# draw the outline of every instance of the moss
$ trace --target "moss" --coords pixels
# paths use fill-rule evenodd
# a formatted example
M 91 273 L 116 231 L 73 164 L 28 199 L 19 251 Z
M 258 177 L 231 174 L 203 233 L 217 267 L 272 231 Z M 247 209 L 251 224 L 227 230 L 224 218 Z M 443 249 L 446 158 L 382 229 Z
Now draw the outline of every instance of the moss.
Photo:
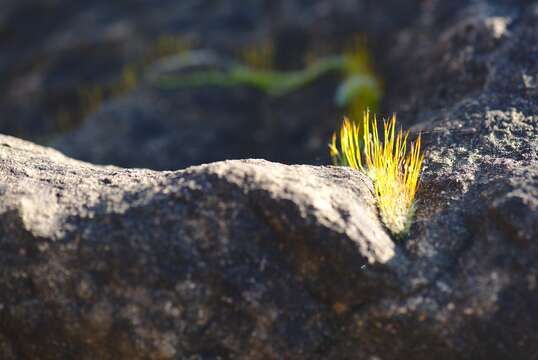
M 364 112 L 362 122 L 356 123 L 351 121 L 346 118 L 340 131 L 338 141 L 336 131 L 333 135 L 329 150 L 335 164 L 347 166 L 360 170 L 372 179 L 373 184 L 381 219 L 394 236 L 400 238 L 408 234 L 415 211 L 415 197 L 422 168 L 423 156 L 421 152 L 421 140 L 420 136 L 407 148 L 408 133 L 402 130 L 396 131 L 396 116 L 384 122 L 382 137 L 379 135 L 377 117 L 370 117 L 369 112 Z

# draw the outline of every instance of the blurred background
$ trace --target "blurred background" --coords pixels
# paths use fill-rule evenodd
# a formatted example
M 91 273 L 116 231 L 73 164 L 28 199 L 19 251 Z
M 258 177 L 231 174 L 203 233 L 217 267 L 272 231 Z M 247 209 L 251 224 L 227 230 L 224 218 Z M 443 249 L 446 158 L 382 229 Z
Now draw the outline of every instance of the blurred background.
M 356 119 L 366 107 L 376 111 L 395 111 L 383 103 L 387 79 L 396 76 L 384 65 L 382 53 L 392 46 L 390 34 L 413 21 L 418 7 L 430 1 L 345 0 L 28 0 L 0 0 L 0 132 L 54 147 L 70 156 L 93 163 L 156 169 L 174 169 L 226 159 L 261 158 L 284 163 L 330 164 L 327 147 L 331 134 L 347 113 Z

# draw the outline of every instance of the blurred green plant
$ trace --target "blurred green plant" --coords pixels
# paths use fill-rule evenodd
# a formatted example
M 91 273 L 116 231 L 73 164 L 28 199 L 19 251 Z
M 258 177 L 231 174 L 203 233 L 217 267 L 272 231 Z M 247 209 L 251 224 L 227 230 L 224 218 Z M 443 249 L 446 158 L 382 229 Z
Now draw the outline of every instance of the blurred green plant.
M 232 87 L 239 86 L 251 86 L 271 96 L 283 96 L 296 91 L 317 80 L 327 73 L 338 72 L 342 74 L 342 81 L 337 88 L 334 100 L 336 105 L 346 110 L 349 115 L 361 113 L 367 109 L 378 110 L 382 91 L 381 82 L 374 72 L 372 61 L 363 36 L 356 36 L 352 43 L 342 54 L 332 55 L 317 58 L 314 51 L 308 53 L 307 65 L 304 69 L 291 71 L 279 71 L 273 69 L 274 61 L 274 48 L 272 43 L 266 41 L 260 46 L 247 47 L 241 53 L 241 61 L 233 63 L 227 70 L 202 70 L 176 75 L 168 74 L 157 78 L 157 85 L 164 89 L 172 90 L 177 89 L 210 86 Z
M 347 109 L 348 116 L 352 118 L 356 118 L 365 111 L 369 109 L 375 112 L 379 110 L 379 104 L 382 93 L 382 87 L 380 78 L 376 75 L 373 64 L 373 61 L 367 47 L 366 38 L 360 34 L 353 37 L 350 43 L 344 52 L 344 80 L 337 89 L 335 99 L 338 106 Z
M 334 101 L 337 106 L 343 109 L 349 117 L 353 118 L 367 109 L 377 110 L 382 92 L 381 82 L 374 72 L 371 57 L 363 36 L 357 35 L 341 54 L 320 56 L 316 48 L 308 52 L 307 65 L 304 69 L 289 71 L 274 70 L 275 55 L 274 44 L 270 38 L 257 45 L 247 46 L 238 52 L 240 61 L 234 63 L 226 70 L 201 70 L 179 75 L 165 75 L 157 78 L 157 85 L 164 89 L 174 89 L 213 86 L 233 87 L 238 86 L 251 86 L 271 96 L 284 96 L 301 89 L 329 73 L 341 73 L 342 79 L 336 90 Z M 158 38 L 138 61 L 127 64 L 122 68 L 117 80 L 109 84 L 92 84 L 81 86 L 78 90 L 78 109 L 60 109 L 57 113 L 57 122 L 61 130 L 67 130 L 90 113 L 94 112 L 105 100 L 125 94 L 138 86 L 147 67 L 155 62 L 168 57 L 180 55 L 188 56 L 196 44 L 181 36 L 164 35 Z M 329 53 L 327 49 L 321 53 Z
M 343 67 L 343 59 L 339 56 L 332 56 L 320 60 L 302 70 L 292 71 L 285 71 L 257 70 L 242 64 L 235 64 L 227 71 L 212 70 L 195 72 L 190 74 L 174 76 L 161 77 L 159 80 L 159 86 L 166 89 L 186 88 L 208 86 L 251 86 L 260 90 L 272 96 L 282 96 L 297 90 L 314 81 L 326 73 L 344 68 Z

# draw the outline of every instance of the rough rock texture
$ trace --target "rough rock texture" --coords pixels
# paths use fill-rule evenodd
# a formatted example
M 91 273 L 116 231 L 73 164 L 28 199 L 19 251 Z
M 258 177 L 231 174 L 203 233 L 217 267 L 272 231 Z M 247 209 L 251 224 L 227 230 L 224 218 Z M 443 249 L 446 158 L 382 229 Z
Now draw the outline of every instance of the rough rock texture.
M 421 26 L 401 33 L 397 45 L 387 56 L 387 62 L 399 65 L 400 74 L 412 74 L 392 79 L 397 89 L 391 89 L 387 101 L 387 108 L 401 109 L 400 119 L 424 134 L 427 157 L 416 222 L 412 236 L 400 246 L 409 259 L 409 290 L 414 289 L 411 295 L 398 299 L 384 299 L 354 315 L 355 327 L 350 332 L 359 339 L 380 337 L 375 341 L 362 342 L 361 353 L 365 357 L 375 354 L 382 358 L 434 358 L 499 359 L 530 359 L 538 357 L 538 293 L 536 288 L 538 245 L 538 101 L 535 79 L 538 68 L 538 7 L 524 2 L 478 1 L 466 6 L 464 1 L 432 4 L 431 12 L 422 13 Z M 435 16 L 449 10 L 452 14 L 443 20 Z M 412 352 L 422 349 L 431 353 L 421 357 Z
M 175 172 L 158 172 L 94 166 L 68 159 L 56 153 L 9 137 L 1 137 L 0 203 L 0 359 L 58 358 L 165 359 L 266 358 L 353 359 L 538 359 L 538 90 L 538 7 L 530 1 L 450 1 L 422 1 L 410 19 L 388 28 L 385 22 L 363 24 L 374 39 L 391 39 L 390 43 L 374 43 L 387 86 L 385 112 L 398 111 L 400 121 L 423 133 L 426 161 L 416 220 L 409 238 L 394 244 L 378 222 L 368 182 L 353 170 L 328 167 L 288 166 L 254 160 L 217 163 Z M 176 136 L 187 133 L 203 145 L 180 160 L 157 163 L 155 167 L 165 168 L 205 159 L 198 153 L 215 142 L 194 135 L 208 136 L 192 114 Z M 160 95 L 144 87 L 136 92 L 143 95 L 119 111 L 116 102 L 106 105 L 130 128 L 128 109 L 151 115 Z M 86 124 L 88 153 L 102 162 L 120 162 L 111 151 L 104 155 L 90 146 L 103 144 L 102 133 L 92 119 Z M 398 14 L 392 1 L 363 2 L 370 14 Z M 330 132 L 329 122 L 310 120 L 320 133 Z M 319 101 L 300 98 L 314 114 Z M 289 150 L 292 137 L 274 135 Z M 185 95 L 176 94 L 163 102 L 166 108 Z M 239 114 L 229 130 L 246 125 Z M 154 142 L 150 132 L 142 141 L 162 151 Z M 221 153 L 223 157 L 251 149 L 246 145 L 239 150 Z M 213 159 L 220 153 L 212 148 L 206 158 Z M 221 97 L 202 91 L 197 96 Z
M 331 167 L 290 166 L 255 160 L 222 162 L 174 172 L 158 172 L 95 166 L 69 159 L 55 151 L 2 135 L 0 145 L 0 358 L 5 359 L 148 359 L 236 357 L 249 358 L 290 358 L 323 354 L 342 313 L 348 309 L 398 291 L 398 282 L 385 263 L 398 264 L 395 247 L 379 222 L 367 180 L 356 171 Z

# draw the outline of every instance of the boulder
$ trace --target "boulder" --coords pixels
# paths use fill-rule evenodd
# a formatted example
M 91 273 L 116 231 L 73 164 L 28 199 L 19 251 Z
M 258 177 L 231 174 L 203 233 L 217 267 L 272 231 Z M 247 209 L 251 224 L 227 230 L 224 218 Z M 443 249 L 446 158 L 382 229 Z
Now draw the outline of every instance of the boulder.
M 100 167 L 70 159 L 53 150 L 3 135 L 0 140 L 0 355 L 3 359 L 55 359 L 59 358 L 112 359 L 237 358 L 296 358 L 324 352 L 345 314 L 381 297 L 400 292 L 396 270 L 403 260 L 378 219 L 369 181 L 360 172 L 345 168 L 282 165 L 261 160 L 227 161 L 171 172 Z

